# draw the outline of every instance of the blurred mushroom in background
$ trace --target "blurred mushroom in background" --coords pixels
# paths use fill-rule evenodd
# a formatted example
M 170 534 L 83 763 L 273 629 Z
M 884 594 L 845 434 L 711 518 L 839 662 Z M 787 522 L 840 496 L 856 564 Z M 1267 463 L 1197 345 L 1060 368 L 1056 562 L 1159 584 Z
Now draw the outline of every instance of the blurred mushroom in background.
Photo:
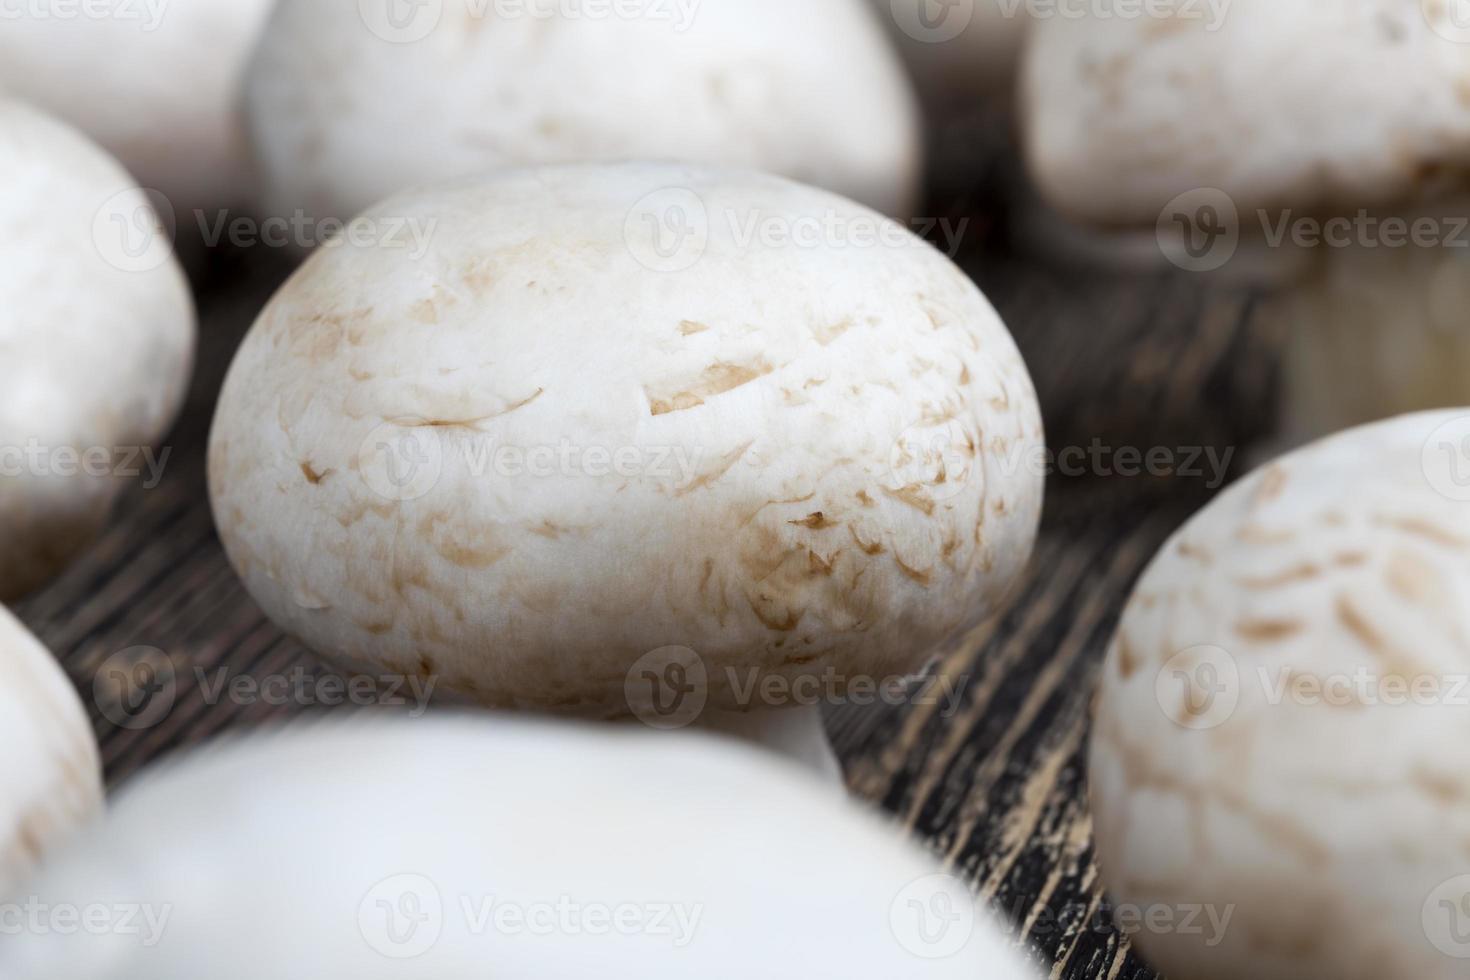
M 695 4 L 636 0 L 596 15 L 550 0 L 493 6 L 466 0 L 420 5 L 407 20 L 387 16 L 387 4 L 329 4 L 311 0 L 282 0 L 250 70 L 248 104 L 255 150 L 262 166 L 267 210 L 276 215 L 304 212 L 315 219 L 348 219 L 381 199 L 410 186 L 523 165 L 651 159 L 743 167 L 773 172 L 832 190 L 893 216 L 907 217 L 916 205 L 923 162 L 917 102 L 897 56 L 872 13 L 856 0 L 704 0 Z
M 121 167 L 80 133 L 21 102 L 0 97 L 0 225 L 12 231 L 0 244 L 0 363 L 6 371 L 0 401 L 0 600 L 19 597 L 47 582 L 87 547 L 106 524 L 116 495 L 129 484 L 159 480 L 168 455 L 156 449 L 179 411 L 191 372 L 195 339 L 195 313 L 188 286 L 153 202 Z
M 0 17 L 0 88 L 35 104 L 83 130 L 123 164 L 144 188 L 162 194 L 171 203 L 181 230 L 193 227 L 193 212 L 248 205 L 254 193 L 240 95 L 246 62 L 274 0 L 170 0 L 163 2 L 74 5 L 33 4 Z
M 1236 0 L 1216 12 L 1200 3 L 1176 3 L 1171 17 L 1052 18 L 1034 26 L 1026 59 L 1023 98 L 1028 162 L 1044 197 L 1068 217 L 1098 228 L 1156 228 L 1161 247 L 1176 266 L 1280 286 L 1268 308 L 1289 338 L 1282 438 L 1289 444 L 1353 424 L 1415 409 L 1470 401 L 1470 332 L 1465 321 L 1470 295 L 1470 201 L 1464 191 L 1470 154 L 1470 31 L 1458 27 L 1449 4 L 1404 3 L 1399 0 Z

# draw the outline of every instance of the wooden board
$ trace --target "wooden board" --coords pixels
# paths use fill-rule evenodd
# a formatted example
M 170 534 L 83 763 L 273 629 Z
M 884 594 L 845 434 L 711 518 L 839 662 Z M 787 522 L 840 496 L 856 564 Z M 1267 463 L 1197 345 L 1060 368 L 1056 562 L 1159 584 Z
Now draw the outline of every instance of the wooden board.
M 1090 472 L 1052 480 L 1045 526 L 1030 579 L 1005 620 L 960 642 L 944 659 L 943 671 L 963 692 L 952 707 L 920 696 L 910 705 L 834 709 L 828 721 L 855 793 L 891 811 L 993 902 L 1033 957 L 1059 978 L 1151 977 L 1110 922 L 1092 856 L 1083 767 L 1093 679 L 1131 584 L 1162 541 L 1217 488 L 1201 477 L 1124 477 Z M 199 277 L 204 332 L 198 379 L 187 411 L 172 439 L 167 476 L 157 488 L 130 492 L 105 538 L 58 581 L 18 606 L 17 612 L 56 651 L 90 708 L 111 784 L 117 784 L 160 755 L 234 728 L 257 725 L 303 708 L 209 697 L 221 678 L 278 676 L 299 668 L 314 677 L 328 672 L 266 621 L 231 573 L 212 528 L 204 481 L 203 450 L 214 392 L 240 336 L 289 267 L 279 254 L 218 255 Z M 1018 337 L 1043 396 L 1052 449 L 1075 446 L 1234 450 L 1236 466 L 1270 426 L 1276 344 L 1254 322 L 1250 296 L 1208 290 L 1187 274 L 1150 269 L 1131 274 L 1049 265 L 1016 246 L 1011 216 L 976 194 L 951 196 L 935 213 L 971 217 L 959 260 L 986 290 Z M 134 662 L 138 646 L 154 649 L 154 667 L 173 667 L 174 680 L 132 714 L 119 712 L 119 696 L 133 675 L 114 669 Z

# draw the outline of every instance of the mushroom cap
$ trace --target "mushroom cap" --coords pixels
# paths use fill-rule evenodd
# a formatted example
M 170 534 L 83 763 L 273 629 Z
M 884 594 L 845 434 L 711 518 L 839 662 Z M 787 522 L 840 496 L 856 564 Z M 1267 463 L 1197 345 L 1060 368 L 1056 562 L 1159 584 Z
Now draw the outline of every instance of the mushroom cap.
M 153 771 L 119 795 L 106 824 L 63 854 L 27 889 L 45 906 L 119 905 L 169 915 L 160 939 L 150 947 L 138 934 L 16 935 L 0 948 L 0 964 L 13 980 L 83 975 L 95 980 L 278 977 L 288 980 L 377 980 L 394 977 L 479 978 L 600 978 L 652 980 L 698 976 L 1015 979 L 1035 976 L 983 915 L 951 919 L 953 956 L 925 959 L 930 947 L 908 926 L 915 902 L 942 893 L 959 899 L 949 915 L 965 913 L 966 893 L 942 890 L 936 863 L 868 813 L 758 751 L 703 735 L 664 739 L 649 732 L 442 716 L 418 721 L 321 723 L 224 743 Z
M 121 161 L 145 187 L 165 194 L 177 210 L 181 226 L 192 221 L 187 209 L 247 204 L 251 193 L 249 154 L 238 96 L 249 54 L 273 0 L 183 0 L 165 3 L 111 3 L 106 17 L 56 12 L 43 16 L 7 16 L 0 37 L 0 87 L 79 127 Z
M 697 4 L 643 1 L 637 16 L 571 16 L 563 3 L 529 0 L 518 17 L 476 0 L 450 0 L 422 6 L 402 34 L 341 4 L 286 0 L 276 10 L 250 72 L 247 103 L 269 209 L 281 215 L 303 209 L 308 217 L 346 219 L 404 187 L 514 166 L 652 159 L 742 167 L 775 172 L 845 194 L 891 215 L 906 215 L 916 202 L 922 152 L 917 106 L 897 56 L 870 10 L 852 0 L 706 0 Z
M 830 194 L 767 175 L 671 165 L 543 167 L 408 192 L 368 212 L 364 225 L 386 228 L 397 218 L 433 231 L 421 258 L 405 247 L 342 244 L 317 253 L 271 301 L 242 345 L 224 386 L 209 449 L 211 498 L 223 543 L 250 592 L 276 622 L 319 652 L 369 672 L 425 673 L 480 702 L 625 715 L 627 675 L 647 653 L 682 645 L 701 657 L 712 708 L 750 708 L 736 693 L 750 676 L 876 678 L 913 672 L 945 637 L 996 611 L 1030 557 L 1042 502 L 1041 425 L 1034 389 L 1011 337 L 979 290 L 948 259 L 888 219 Z
M 1470 416 L 1462 410 L 1408 416 L 1346 432 L 1284 457 L 1232 487 L 1187 524 L 1150 565 L 1127 607 L 1103 672 L 1090 765 L 1092 803 L 1103 876 L 1116 902 L 1144 909 L 1210 909 L 1231 919 L 1218 946 L 1207 935 L 1146 930 L 1133 939 L 1153 965 L 1169 975 L 1215 980 L 1234 977 L 1293 978 L 1463 977 L 1465 946 L 1454 946 L 1446 912 L 1470 895 L 1470 784 L 1463 747 L 1470 742 L 1470 645 L 1470 498 L 1462 478 Z M 1435 694 L 1405 704 L 1399 682 L 1439 685 Z
M 1232 0 L 1218 16 L 1204 2 L 1185 5 L 1170 19 L 1092 15 L 1038 19 L 1032 29 L 1023 66 L 1023 113 L 1028 163 L 1045 197 L 1071 217 L 1099 223 L 1152 225 L 1175 196 L 1207 187 L 1225 191 L 1244 215 L 1255 210 L 1369 208 L 1435 193 L 1454 181 L 1462 184 L 1470 163 L 1470 46 L 1444 36 L 1454 5 L 1393 0 Z
M 0 361 L 9 371 L 0 396 L 0 598 L 21 595 L 53 575 L 96 535 L 129 468 L 141 465 L 131 448 L 153 445 L 164 434 L 180 406 L 191 370 L 195 330 L 192 300 L 183 274 L 162 237 L 146 238 L 156 219 L 149 199 L 114 161 L 75 130 L 17 101 L 0 98 L 0 172 L 6 175 L 0 194 L 0 225 L 14 231 L 0 243 Z M 72 456 L 92 452 L 91 462 Z
M 0 664 L 8 681 L 0 691 L 0 744 L 5 745 L 0 770 L 0 895 L 17 887 L 50 849 L 102 810 L 103 793 L 99 752 L 91 725 L 74 689 L 49 652 L 4 607 L 0 605 Z

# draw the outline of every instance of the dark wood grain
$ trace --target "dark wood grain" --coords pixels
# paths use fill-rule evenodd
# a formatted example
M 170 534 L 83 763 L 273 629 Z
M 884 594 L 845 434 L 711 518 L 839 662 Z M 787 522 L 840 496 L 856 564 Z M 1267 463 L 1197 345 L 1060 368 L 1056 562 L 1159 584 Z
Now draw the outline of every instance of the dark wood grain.
M 886 808 L 979 889 L 1056 978 L 1144 978 L 1152 975 L 1110 923 L 1092 853 L 1084 765 L 1093 679 L 1130 586 L 1165 537 L 1217 488 L 1196 477 L 1111 477 L 1089 471 L 1052 480 L 1045 526 L 1029 579 L 1004 619 L 958 642 L 939 668 L 964 685 L 954 711 L 934 702 L 833 710 L 828 721 L 855 793 Z M 264 677 L 300 667 L 318 677 L 326 670 L 267 622 L 235 580 L 214 533 L 206 499 L 202 452 L 214 393 L 239 336 L 289 268 L 279 255 L 218 255 L 200 275 L 204 337 L 195 392 L 170 445 L 173 455 L 161 486 L 127 494 L 106 537 L 61 578 L 17 607 L 19 613 L 57 653 L 91 709 L 110 781 L 115 785 L 160 755 L 232 728 L 256 725 L 302 709 L 297 705 L 209 703 L 194 671 Z M 1133 275 L 1047 263 L 1018 252 L 1004 203 L 953 180 L 938 213 L 973 218 L 959 261 L 981 284 L 1016 333 L 1042 394 L 1053 448 L 1101 440 L 1112 448 L 1210 446 L 1242 452 L 1270 432 L 1275 344 L 1254 325 L 1251 296 L 1207 289 L 1187 274 L 1146 270 Z M 153 725 L 136 731 L 116 725 L 93 690 L 99 669 L 119 652 L 142 645 L 165 652 L 178 671 L 172 702 Z

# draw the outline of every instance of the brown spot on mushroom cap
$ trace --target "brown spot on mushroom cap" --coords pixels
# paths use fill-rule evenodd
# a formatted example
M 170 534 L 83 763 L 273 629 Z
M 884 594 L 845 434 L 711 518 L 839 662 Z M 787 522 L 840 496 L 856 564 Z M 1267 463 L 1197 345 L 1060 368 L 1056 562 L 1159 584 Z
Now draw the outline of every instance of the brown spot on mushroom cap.
M 651 415 L 658 416 L 703 406 L 707 399 L 732 391 L 772 372 L 775 368 L 763 358 L 744 364 L 718 362 L 703 369 L 696 379 L 645 387 L 645 393 L 650 405 Z

